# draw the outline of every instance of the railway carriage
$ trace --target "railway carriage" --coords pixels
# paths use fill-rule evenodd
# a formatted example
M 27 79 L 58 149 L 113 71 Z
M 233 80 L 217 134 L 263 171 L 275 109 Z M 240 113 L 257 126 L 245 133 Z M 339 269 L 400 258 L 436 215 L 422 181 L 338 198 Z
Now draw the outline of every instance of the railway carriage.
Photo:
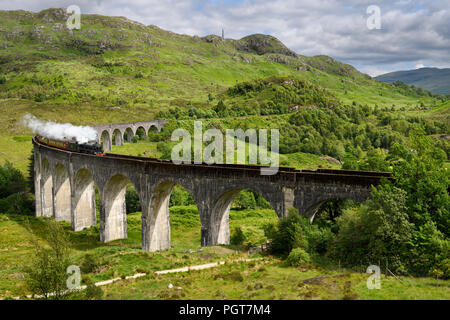
M 93 141 L 86 143 L 80 143 L 75 140 L 68 141 L 52 139 L 38 135 L 36 137 L 38 141 L 49 146 L 73 152 L 88 154 L 91 154 L 99 156 L 104 156 L 104 152 L 102 146 L 95 141 Z

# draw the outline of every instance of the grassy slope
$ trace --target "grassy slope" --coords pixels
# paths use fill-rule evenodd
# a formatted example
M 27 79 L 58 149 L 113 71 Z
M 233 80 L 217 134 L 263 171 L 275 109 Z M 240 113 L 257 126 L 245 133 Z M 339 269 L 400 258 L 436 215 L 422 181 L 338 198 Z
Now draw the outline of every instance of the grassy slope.
M 279 159 L 281 166 L 294 167 L 301 169 L 305 169 L 330 168 L 337 169 L 341 167 L 338 164 L 321 159 L 321 157 L 316 155 L 299 152 L 298 153 L 288 154 L 280 154 Z M 111 153 L 148 157 L 157 158 L 161 156 L 161 152 L 157 151 L 157 144 L 153 142 L 143 141 L 142 140 L 135 143 L 126 143 L 122 146 L 113 146 L 113 149 Z M 246 149 L 248 153 L 249 144 L 246 142 Z M 246 158 L 248 164 L 248 157 L 247 159 Z
M 192 207 L 171 207 L 171 227 L 172 249 L 167 251 L 156 253 L 142 252 L 141 247 L 141 213 L 127 215 L 128 238 L 105 244 L 99 241 L 99 225 L 81 232 L 72 232 L 69 223 L 61 223 L 69 235 L 73 253 L 75 258 L 75 263 L 80 264 L 81 259 L 87 252 L 99 258 L 102 265 L 98 272 L 86 275 L 96 282 L 120 276 L 125 276 L 144 271 L 148 272 L 176 268 L 188 265 L 201 264 L 228 258 L 234 255 L 236 251 L 223 247 L 210 247 L 201 249 L 200 238 L 201 225 L 196 206 Z M 8 215 L 0 214 L 0 298 L 12 295 L 23 295 L 27 293 L 21 274 L 21 265 L 29 263 L 33 253 L 33 248 L 27 226 L 28 224 L 39 241 L 46 243 L 43 227 L 42 218 L 27 217 L 18 215 Z M 277 219 L 274 211 L 261 209 L 250 212 L 234 211 L 230 212 L 230 224 L 232 229 L 239 224 L 252 243 L 260 243 L 265 239 L 261 228 L 263 224 Z M 194 253 L 186 255 L 187 249 L 193 249 Z
M 18 134 L 17 123 L 25 113 L 31 112 L 47 120 L 69 121 L 78 124 L 106 123 L 116 121 L 132 121 L 152 118 L 157 111 L 166 109 L 174 103 L 184 105 L 189 101 L 204 107 L 210 107 L 207 100 L 209 92 L 215 95 L 238 82 L 273 76 L 288 76 L 307 80 L 326 88 L 348 104 L 355 100 L 363 104 L 410 106 L 423 102 L 430 105 L 434 99 L 427 97 L 405 96 L 397 89 L 387 84 L 375 81 L 328 57 L 300 57 L 288 62 L 293 64 L 276 63 L 270 60 L 271 54 L 261 55 L 239 51 L 235 47 L 235 40 L 228 40 L 210 44 L 201 38 L 175 34 L 155 27 L 148 27 L 130 22 L 125 19 L 92 15 L 82 15 L 82 28 L 71 35 L 65 30 L 52 30 L 58 20 L 47 24 L 43 14 L 0 11 L 1 27 L 5 32 L 0 34 L 0 40 L 7 47 L 0 49 L 1 72 L 6 78 L 6 83 L 0 86 L 3 90 L 0 109 L 12 111 L 7 113 L 1 128 L 7 132 Z M 116 48 L 98 55 L 86 54 L 86 50 L 99 50 L 100 44 Z M 35 102 L 38 93 L 44 93 L 43 102 Z M 306 64 L 309 70 L 299 71 L 295 68 Z M 74 39 L 84 44 L 79 46 L 73 45 Z M 42 27 L 39 32 L 35 31 L 34 26 Z
M 10 161 L 13 165 L 27 175 L 27 171 L 29 162 L 28 158 L 31 154 L 32 151 L 31 136 L 0 136 L 0 163 L 2 164 L 6 161 Z
M 425 118 L 449 123 L 450 121 L 450 101 L 447 101 L 447 102 L 440 104 L 435 107 L 425 111 L 405 111 L 405 114 L 411 116 L 417 116 Z
M 341 299 L 396 300 L 404 299 L 416 300 L 420 299 L 443 300 L 450 298 L 450 289 L 448 281 L 430 279 L 401 277 L 402 283 L 392 277 L 385 279 L 383 274 L 381 282 L 381 290 L 368 290 L 366 286 L 368 274 L 349 271 L 326 271 L 313 267 L 306 267 L 298 269 L 284 266 L 279 260 L 270 258 L 263 262 L 251 263 L 240 263 L 228 264 L 223 267 L 185 274 L 176 274 L 161 276 L 151 275 L 137 280 L 121 281 L 104 288 L 106 298 L 123 300 L 132 299 L 193 299 L 232 300 L 273 300 L 277 299 L 290 300 L 337 300 Z M 303 280 L 325 275 L 329 277 L 312 284 L 304 284 Z M 233 273 L 240 273 L 242 281 L 237 277 L 228 276 Z M 168 289 L 169 284 L 173 285 L 174 289 Z
M 153 26 L 146 26 L 118 17 L 107 17 L 96 15 L 82 15 L 82 30 L 74 30 L 72 35 L 58 24 L 66 21 L 59 10 L 46 10 L 39 13 L 20 11 L 0 11 L 0 75 L 7 81 L 0 85 L 0 136 L 7 136 L 0 139 L 0 160 L 11 159 L 23 170 L 29 150 L 20 143 L 12 142 L 11 136 L 31 135 L 30 131 L 22 126 L 21 119 L 25 114 L 31 113 L 42 119 L 84 125 L 153 119 L 157 112 L 174 106 L 208 108 L 216 104 L 217 100 L 208 101 L 208 95 L 219 96 L 228 88 L 239 82 L 275 76 L 285 76 L 306 80 L 328 90 L 345 103 L 376 104 L 380 106 L 412 107 L 422 102 L 427 105 L 436 104 L 432 97 L 412 95 L 390 85 L 373 80 L 352 68 L 325 56 L 309 57 L 300 56 L 294 57 L 276 53 L 285 51 L 284 45 L 272 39 L 268 48 L 262 48 L 260 56 L 253 50 L 244 51 L 236 49 L 241 42 L 229 39 L 224 41 L 217 37 L 202 38 L 176 34 Z M 239 100 L 235 103 L 247 104 L 246 98 Z M 256 39 L 261 36 L 251 36 L 247 39 Z M 282 63 L 274 62 L 275 56 Z
M 401 277 L 403 283 L 392 278 L 382 279 L 382 290 L 368 290 L 366 286 L 367 274 L 346 270 L 323 269 L 312 265 L 299 269 L 285 266 L 282 262 L 274 258 L 270 258 L 254 263 L 229 263 L 222 267 L 203 271 L 160 276 L 155 276 L 152 271 L 162 270 L 223 260 L 233 260 L 249 256 L 241 252 L 236 254 L 233 246 L 212 247 L 200 249 L 200 221 L 195 207 L 171 208 L 172 249 L 164 252 L 150 253 L 140 251 L 140 213 L 128 215 L 128 239 L 120 240 L 105 244 L 99 242 L 98 226 L 78 233 L 72 232 L 68 223 L 61 223 L 68 232 L 71 240 L 75 263 L 80 263 L 81 258 L 88 253 L 98 257 L 101 263 L 97 271 L 83 276 L 98 281 L 145 272 L 151 275 L 138 280 L 126 280 L 104 287 L 106 298 L 111 299 L 341 299 L 345 297 L 353 299 L 450 299 L 449 281 L 429 279 Z M 30 262 L 33 251 L 26 227 L 26 217 L 17 215 L 0 215 L 0 297 L 21 296 L 28 294 L 21 272 L 21 265 Z M 231 228 L 237 225 L 241 226 L 248 239 L 254 244 L 265 240 L 261 228 L 265 223 L 277 220 L 273 210 L 232 211 L 230 215 Z M 29 224 L 39 241 L 46 243 L 42 222 L 43 218 L 29 218 Z M 317 284 L 302 284 L 305 279 L 323 275 L 330 276 Z M 226 276 L 233 272 L 239 272 L 243 277 L 242 281 L 232 276 Z M 183 289 L 167 290 L 170 283 Z M 196 252 L 187 254 L 186 249 L 192 249 Z

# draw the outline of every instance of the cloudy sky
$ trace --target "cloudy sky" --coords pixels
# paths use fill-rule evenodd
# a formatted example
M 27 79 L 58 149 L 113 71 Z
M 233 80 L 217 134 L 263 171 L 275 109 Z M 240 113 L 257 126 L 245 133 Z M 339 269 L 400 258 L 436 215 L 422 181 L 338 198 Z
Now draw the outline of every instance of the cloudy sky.
M 262 33 L 274 35 L 290 48 L 298 53 L 308 56 L 322 54 L 329 55 L 339 60 L 353 65 L 360 70 L 373 76 L 391 71 L 413 69 L 423 67 L 450 67 L 450 0 L 404 0 L 398 1 L 376 0 L 209 0 L 73 0 L 64 1 L 37 0 L 0 0 L 0 10 L 22 9 L 36 12 L 51 7 L 67 7 L 71 5 L 78 5 L 83 13 L 92 13 L 116 16 L 125 16 L 148 25 L 152 24 L 174 32 L 202 36 L 210 34 L 220 34 L 223 27 L 226 37 L 237 39 L 253 33 Z M 368 10 L 369 6 L 377 6 L 380 10 L 380 29 L 376 28 L 376 13 Z

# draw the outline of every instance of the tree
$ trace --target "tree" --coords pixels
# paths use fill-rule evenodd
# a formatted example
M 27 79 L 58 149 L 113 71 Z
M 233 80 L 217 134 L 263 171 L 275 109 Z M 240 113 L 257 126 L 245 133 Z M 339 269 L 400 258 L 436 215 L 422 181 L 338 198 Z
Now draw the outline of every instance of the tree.
M 293 248 L 301 248 L 308 251 L 308 241 L 303 231 L 302 225 L 303 223 L 302 218 L 297 209 L 291 207 L 288 211 L 288 216 L 279 220 L 277 225 L 270 224 L 265 226 L 264 231 L 265 235 L 270 241 L 271 251 L 274 253 L 286 255 L 290 253 Z
M 360 170 L 373 171 L 385 171 L 383 172 L 389 171 L 389 166 L 388 162 L 385 161 L 385 156 L 382 150 L 378 149 L 370 149 L 367 153 L 367 159 L 358 165 Z
M 49 248 L 43 245 L 32 235 L 32 241 L 34 245 L 35 255 L 32 260 L 31 264 L 24 266 L 23 270 L 25 274 L 26 284 L 33 295 L 39 295 L 47 299 L 54 299 L 59 300 L 67 297 L 67 284 L 66 282 L 68 278 L 67 269 L 71 264 L 72 258 L 70 253 L 70 249 L 68 236 L 62 227 L 55 221 L 51 219 L 44 221 L 45 232 L 48 242 Z
M 300 266 L 300 265 L 305 263 L 310 262 L 310 257 L 309 255 L 304 249 L 300 248 L 294 248 L 289 254 L 287 261 L 288 265 L 296 267 Z
M 369 244 L 368 250 L 373 258 L 383 259 L 400 255 L 405 255 L 409 242 L 412 238 L 413 232 L 413 225 L 409 222 L 406 203 L 407 196 L 406 191 L 387 184 L 376 189 L 374 188 L 371 193 L 372 197 L 365 205 L 360 208 L 362 223 L 367 229 L 367 233 Z
M 230 238 L 230 243 L 233 245 L 242 245 L 246 239 L 246 237 L 241 228 L 239 226 L 235 228 L 233 233 Z
M 177 206 L 182 206 L 195 205 L 195 201 L 193 199 L 191 195 L 187 190 L 182 187 L 178 185 L 176 185 L 173 189 L 170 197 L 169 204 L 170 207 Z
M 334 241 L 331 250 L 331 255 L 345 264 L 350 265 L 358 264 L 362 261 L 369 263 L 375 263 L 379 261 L 388 259 L 397 263 L 391 267 L 397 271 L 404 271 L 401 261 L 397 261 L 397 257 L 403 258 L 408 255 L 409 244 L 413 235 L 413 226 L 408 220 L 406 201 L 407 196 L 405 191 L 388 184 L 372 190 L 372 199 L 367 200 L 365 204 L 359 207 L 358 210 L 348 210 L 341 216 L 336 219 L 339 227 L 339 231 L 338 235 Z
M 214 111 L 218 114 L 216 115 L 223 116 L 225 114 L 226 108 L 225 104 L 224 104 L 223 100 L 220 100 L 216 106 L 214 107 Z
M 29 161 L 28 168 L 28 178 L 27 183 L 28 181 L 28 187 L 31 193 L 35 194 L 35 186 L 34 181 L 35 175 L 34 168 L 35 164 L 34 159 L 34 151 L 32 151 L 28 159 Z
M 4 166 L 0 165 L 0 212 L 7 213 L 28 215 L 32 213 L 34 196 L 28 192 L 28 182 L 20 171 L 13 167 L 11 163 L 7 161 Z
M 139 196 L 136 190 L 133 186 L 131 186 L 127 188 L 125 197 L 126 203 L 126 213 L 128 214 L 138 212 L 142 211 L 140 203 Z
M 448 190 L 450 183 L 450 174 L 446 169 L 444 163 L 446 159 L 446 155 L 444 151 L 434 145 L 430 138 L 426 136 L 423 130 L 419 128 L 411 131 L 410 136 L 411 146 L 408 148 L 400 144 L 396 144 L 392 147 L 390 160 L 393 162 L 393 174 L 395 186 L 404 190 L 407 194 L 407 202 L 408 214 L 411 220 L 417 227 L 422 226 L 431 221 L 435 223 L 438 230 L 443 233 L 447 238 L 450 234 L 450 201 Z
M 233 208 L 245 209 L 254 208 L 256 207 L 256 202 L 255 197 L 253 192 L 247 190 L 243 190 L 234 198 L 233 203 Z
M 8 160 L 4 165 L 0 165 L 0 198 L 5 198 L 15 193 L 22 193 L 26 192 L 27 188 L 27 182 L 22 173 L 18 169 L 14 168 L 12 164 Z

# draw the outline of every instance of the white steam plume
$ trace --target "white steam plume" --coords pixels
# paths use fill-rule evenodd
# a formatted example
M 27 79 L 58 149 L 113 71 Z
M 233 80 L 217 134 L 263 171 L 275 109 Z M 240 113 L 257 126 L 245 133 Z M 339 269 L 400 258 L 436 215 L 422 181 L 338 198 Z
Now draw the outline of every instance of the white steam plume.
M 74 137 L 78 143 L 86 143 L 90 141 L 97 141 L 97 131 L 91 127 L 87 126 L 75 126 L 69 123 L 62 124 L 53 122 L 45 122 L 38 119 L 32 115 L 28 114 L 24 116 L 23 121 L 24 125 L 30 128 L 34 133 L 48 138 L 60 140 L 72 140 Z

